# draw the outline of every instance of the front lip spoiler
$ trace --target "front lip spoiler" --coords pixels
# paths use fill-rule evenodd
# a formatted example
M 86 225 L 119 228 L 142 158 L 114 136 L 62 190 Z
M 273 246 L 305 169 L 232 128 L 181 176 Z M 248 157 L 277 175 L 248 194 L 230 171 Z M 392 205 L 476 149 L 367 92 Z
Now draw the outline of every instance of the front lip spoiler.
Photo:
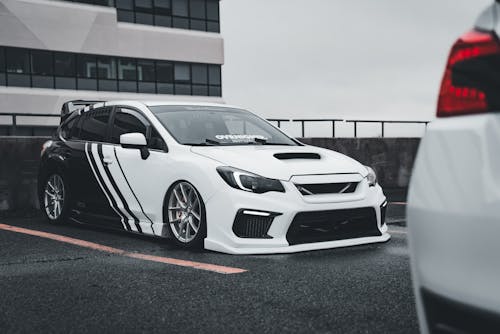
M 332 249 L 374 243 L 383 243 L 389 241 L 391 236 L 388 232 L 383 232 L 381 236 L 356 238 L 322 242 L 292 245 L 268 246 L 264 245 L 244 247 L 239 248 L 227 246 L 207 238 L 204 243 L 205 249 L 228 254 L 241 255 L 275 254 L 297 253 L 307 251 Z

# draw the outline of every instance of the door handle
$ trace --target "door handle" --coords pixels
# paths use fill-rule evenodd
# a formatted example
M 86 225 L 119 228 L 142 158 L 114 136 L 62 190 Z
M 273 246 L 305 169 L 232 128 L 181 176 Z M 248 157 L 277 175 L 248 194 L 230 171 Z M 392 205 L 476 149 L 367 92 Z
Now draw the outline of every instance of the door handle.
M 113 160 L 112 159 L 108 157 L 104 157 L 102 161 L 106 166 L 112 164 L 113 162 Z

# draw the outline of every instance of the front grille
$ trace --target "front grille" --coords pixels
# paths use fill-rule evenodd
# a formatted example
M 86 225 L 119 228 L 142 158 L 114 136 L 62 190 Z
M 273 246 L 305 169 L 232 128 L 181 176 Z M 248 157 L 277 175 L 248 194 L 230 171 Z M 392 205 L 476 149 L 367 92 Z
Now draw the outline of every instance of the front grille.
M 290 245 L 338 240 L 374 236 L 380 236 L 381 234 L 377 226 L 377 222 L 375 209 L 371 207 L 363 208 L 322 211 L 301 212 L 296 214 L 288 230 L 286 237 Z
M 272 223 L 274 218 L 277 214 L 269 212 L 270 216 L 264 216 L 248 214 L 244 214 L 246 210 L 239 210 L 235 218 L 233 225 L 233 231 L 235 235 L 241 238 L 272 238 L 267 234 Z
M 295 184 L 295 185 L 302 195 L 306 196 L 310 195 L 323 194 L 348 193 L 352 193 L 356 190 L 358 183 L 356 182 L 347 182 L 343 183 L 333 183 L 311 184 Z
M 490 312 L 457 302 L 436 294 L 426 289 L 422 289 L 421 294 L 424 306 L 428 328 L 431 334 L 458 333 L 500 333 L 500 314 Z

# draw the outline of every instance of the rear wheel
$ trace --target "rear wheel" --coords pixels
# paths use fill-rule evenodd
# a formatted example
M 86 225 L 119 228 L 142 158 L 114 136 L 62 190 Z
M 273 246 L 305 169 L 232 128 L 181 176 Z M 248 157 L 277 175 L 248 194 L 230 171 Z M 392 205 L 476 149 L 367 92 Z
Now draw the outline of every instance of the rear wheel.
M 59 173 L 51 173 L 46 179 L 43 190 L 42 201 L 43 210 L 50 223 L 60 223 L 65 220 L 68 209 L 69 195 L 69 191 L 65 184 L 64 177 Z
M 201 247 L 206 234 L 206 223 L 204 203 L 199 193 L 193 185 L 186 181 L 179 181 L 171 187 L 168 193 L 166 201 L 166 217 L 168 226 L 175 242 L 182 247 L 197 248 Z

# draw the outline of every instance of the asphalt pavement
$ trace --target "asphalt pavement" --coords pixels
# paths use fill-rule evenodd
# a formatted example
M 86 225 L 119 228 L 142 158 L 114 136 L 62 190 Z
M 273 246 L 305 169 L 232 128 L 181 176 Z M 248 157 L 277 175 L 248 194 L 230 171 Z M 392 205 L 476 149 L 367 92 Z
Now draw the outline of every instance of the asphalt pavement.
M 386 243 L 283 255 L 237 256 L 204 251 L 179 250 L 169 241 L 138 236 L 77 225 L 49 226 L 42 217 L 20 218 L 0 218 L 0 224 L 52 234 L 33 235 L 0 229 L 0 333 L 135 333 L 139 332 L 192 333 L 418 333 L 418 328 L 411 282 L 404 216 L 404 202 L 389 205 L 388 215 L 389 229 L 393 239 Z M 225 274 L 218 272 L 218 268 L 242 269 L 240 273 Z M 85 246 L 70 243 L 75 239 L 92 243 Z M 93 245 L 110 249 L 92 249 Z M 195 261 L 194 265 L 190 262 L 174 262 L 180 260 Z M 221 266 L 209 271 L 211 265 Z M 50 239 L 55 234 L 60 240 Z

